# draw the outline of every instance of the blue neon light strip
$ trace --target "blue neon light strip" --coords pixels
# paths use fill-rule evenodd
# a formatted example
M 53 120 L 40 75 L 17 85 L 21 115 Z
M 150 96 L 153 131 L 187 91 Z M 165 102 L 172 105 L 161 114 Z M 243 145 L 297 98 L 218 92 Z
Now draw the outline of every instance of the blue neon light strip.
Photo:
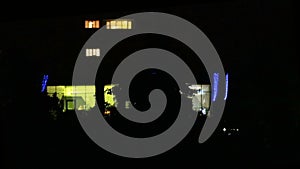
M 218 85 L 219 77 L 219 73 L 214 73 L 213 79 L 214 77 L 213 86 L 213 101 L 215 101 L 217 96 L 218 90 Z
M 41 92 L 44 92 L 46 88 L 48 79 L 48 75 L 44 75 L 42 83 L 42 88 Z
M 225 95 L 224 100 L 228 99 L 227 98 L 228 92 L 228 74 L 227 72 L 225 79 L 226 77 L 226 82 Z

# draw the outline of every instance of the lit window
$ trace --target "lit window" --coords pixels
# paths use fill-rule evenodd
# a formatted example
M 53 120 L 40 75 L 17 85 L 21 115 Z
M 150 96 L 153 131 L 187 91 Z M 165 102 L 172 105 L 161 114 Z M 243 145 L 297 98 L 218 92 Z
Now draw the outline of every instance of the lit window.
M 132 21 L 130 20 L 119 19 L 117 20 L 112 20 L 106 21 L 106 28 L 109 29 L 132 29 Z
M 122 21 L 116 21 L 116 28 L 122 28 Z
M 127 25 L 128 29 L 132 29 L 132 21 L 128 21 Z
M 86 20 L 85 23 L 85 28 L 100 28 L 100 24 L 99 20 L 90 21 Z
M 92 86 L 47 86 L 47 92 L 48 96 L 53 97 L 53 94 L 56 93 L 59 100 L 60 107 L 61 107 L 63 112 L 70 110 L 89 110 L 95 106 L 96 105 L 95 92 L 95 86 L 91 85 Z
M 86 55 L 87 57 L 94 56 L 100 56 L 100 49 L 98 48 L 94 49 L 86 49 Z
M 129 22 L 125 21 L 121 21 L 122 25 L 122 28 L 127 28 L 128 23 L 127 25 L 127 23 Z
M 115 29 L 116 25 L 116 21 L 110 21 L 110 28 L 108 29 Z
M 183 92 L 180 94 L 187 94 L 187 98 L 193 99 L 192 100 L 192 108 L 193 110 L 199 112 L 199 111 L 203 114 L 201 115 L 205 115 L 209 114 L 210 104 L 211 93 L 210 91 L 211 86 L 208 84 L 188 84 L 188 88 L 190 89 L 187 93 L 183 93 Z
M 119 85 L 115 84 L 108 84 L 110 85 L 105 85 L 104 88 L 104 100 L 107 104 L 106 107 L 114 106 L 117 107 L 116 95 L 114 95 L 113 90 L 113 88 L 117 87 Z
M 106 28 L 109 29 L 110 29 L 110 22 L 108 20 L 106 23 Z

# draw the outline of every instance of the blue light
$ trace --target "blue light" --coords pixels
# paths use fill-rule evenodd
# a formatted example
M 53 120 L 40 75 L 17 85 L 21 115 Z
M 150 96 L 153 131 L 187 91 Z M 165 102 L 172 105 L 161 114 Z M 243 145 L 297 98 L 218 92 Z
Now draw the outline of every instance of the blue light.
M 48 79 L 48 75 L 44 75 L 43 78 L 42 84 L 42 88 L 41 92 L 44 92 L 46 88 Z
M 228 92 L 228 72 L 226 75 L 226 82 L 225 95 L 224 100 L 228 99 L 227 98 Z
M 215 101 L 217 96 L 218 90 L 218 85 L 219 77 L 219 73 L 214 73 L 214 77 L 212 78 L 214 78 L 213 85 L 213 101 Z

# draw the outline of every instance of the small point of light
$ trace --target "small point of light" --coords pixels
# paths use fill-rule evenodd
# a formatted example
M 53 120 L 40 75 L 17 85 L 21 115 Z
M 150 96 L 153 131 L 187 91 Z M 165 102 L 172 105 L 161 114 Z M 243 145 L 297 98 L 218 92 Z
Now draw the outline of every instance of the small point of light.
M 239 131 L 239 129 L 236 129 L 236 131 Z
M 226 128 L 223 128 L 224 133 L 226 130 Z
M 205 115 L 207 114 L 206 111 L 205 107 L 202 111 L 202 114 Z
M 109 115 L 111 112 L 108 110 L 107 109 L 104 113 L 105 115 Z

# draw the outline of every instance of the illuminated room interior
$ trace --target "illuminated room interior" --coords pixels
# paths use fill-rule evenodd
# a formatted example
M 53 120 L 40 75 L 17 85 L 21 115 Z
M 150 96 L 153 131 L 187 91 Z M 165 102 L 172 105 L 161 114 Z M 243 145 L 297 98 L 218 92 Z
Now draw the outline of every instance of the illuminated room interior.
M 84 86 L 47 86 L 47 95 L 53 98 L 53 94 L 56 93 L 59 100 L 63 102 L 63 112 L 70 110 L 89 110 L 95 106 L 96 100 L 95 93 L 96 89 L 94 85 L 88 85 Z M 196 84 L 198 85 L 191 84 L 193 85 L 188 85 L 188 93 L 180 93 L 186 95 L 187 98 L 191 99 L 193 111 L 199 112 L 200 111 L 205 115 L 209 109 L 210 105 L 210 85 L 204 85 Z M 104 100 L 109 106 L 113 106 L 117 107 L 118 101 L 112 89 L 119 86 L 116 84 L 104 85 Z M 130 109 L 130 102 L 126 101 L 124 104 L 126 109 Z

